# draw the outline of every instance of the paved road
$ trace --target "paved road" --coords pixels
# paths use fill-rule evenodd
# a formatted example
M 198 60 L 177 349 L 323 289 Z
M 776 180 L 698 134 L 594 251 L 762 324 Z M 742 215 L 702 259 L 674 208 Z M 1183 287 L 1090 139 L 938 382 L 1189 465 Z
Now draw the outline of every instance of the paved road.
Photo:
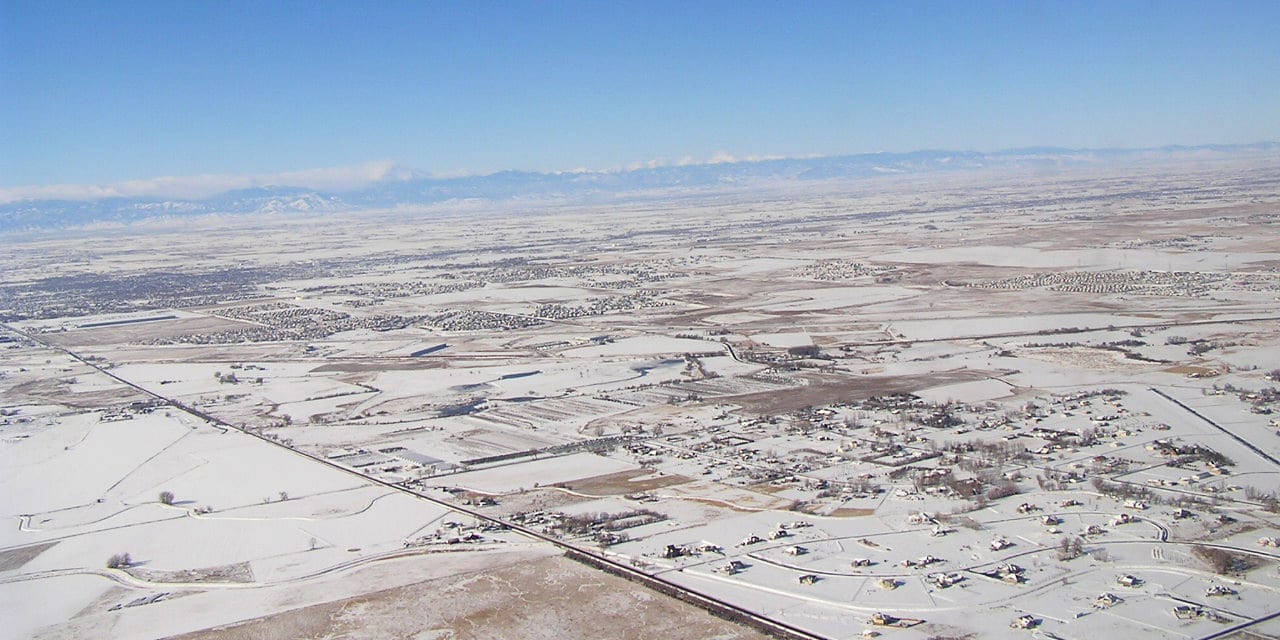
M 1280 461 L 1257 446 L 1220 425 L 1179 400 L 1156 388 L 1152 387 L 1148 389 L 1156 394 L 1177 405 L 1186 411 L 1212 426 L 1274 465 L 1280 467 Z
M 1067 330 L 1036 330 L 993 333 L 965 336 L 954 336 L 916 339 L 908 338 L 897 338 L 885 340 L 861 341 L 846 343 L 840 345 L 854 347 L 869 346 L 905 345 L 921 343 L 982 340 L 996 338 L 1036 336 L 1068 335 L 1113 329 L 1121 330 L 1166 328 L 1208 325 L 1233 324 L 1273 321 L 1280 320 L 1280 316 L 1271 315 L 1233 319 L 1181 321 L 1165 321 L 1148 323 L 1075 328 Z
M 1280 610 L 1268 615 L 1243 622 L 1206 636 L 1201 637 L 1199 640 L 1215 640 L 1219 638 L 1227 637 L 1240 631 L 1261 623 L 1280 617 Z
M 735 604 L 643 572 L 623 562 L 599 555 L 590 550 L 516 523 L 511 523 L 466 507 L 428 496 L 403 486 L 368 476 L 318 456 L 293 448 L 245 429 L 131 382 L 65 348 L 45 342 L 36 337 L 4 324 L 0 324 L 5 329 L 29 339 L 50 349 L 61 352 L 118 382 L 218 427 L 235 430 L 277 447 L 371 483 L 393 489 L 456 512 L 467 514 L 479 521 L 498 525 L 552 545 L 565 551 L 570 558 L 587 558 L 587 564 L 646 586 L 724 617 L 728 616 L 781 638 L 801 640 L 828 640 L 822 636 L 764 616 Z

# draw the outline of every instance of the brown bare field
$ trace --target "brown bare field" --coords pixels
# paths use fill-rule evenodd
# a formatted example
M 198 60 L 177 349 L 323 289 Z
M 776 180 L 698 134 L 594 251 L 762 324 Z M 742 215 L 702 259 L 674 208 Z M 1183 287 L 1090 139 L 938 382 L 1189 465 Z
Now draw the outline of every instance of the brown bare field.
M 4 391 L 8 402 L 33 401 L 37 403 L 58 404 L 74 408 L 96 408 L 149 399 L 145 394 L 122 384 L 116 385 L 113 389 L 84 392 L 73 392 L 70 385 L 58 379 L 37 379 L 18 384 Z
M 248 562 L 241 562 L 222 566 L 172 571 L 165 571 L 150 569 L 143 567 L 129 567 L 124 570 L 131 575 L 142 580 L 155 583 L 227 582 L 236 583 L 245 583 L 252 582 L 254 577 L 252 569 Z
M 763 507 L 759 508 L 747 508 L 728 501 L 713 498 L 694 496 L 681 496 L 681 499 L 707 506 L 726 510 L 730 512 L 741 513 L 753 513 L 764 509 Z
M 1079 367 L 1107 371 L 1149 371 L 1155 369 L 1154 364 L 1127 358 L 1121 353 L 1104 349 L 1088 347 L 1030 347 L 1020 352 L 1027 357 Z
M 838 508 L 825 515 L 832 517 L 838 517 L 847 518 L 868 516 L 874 514 L 875 510 L 866 508 Z
M 867 508 L 857 508 L 839 507 L 825 511 L 826 505 L 818 503 L 801 503 L 794 506 L 793 510 L 805 514 L 839 518 L 850 518 L 867 516 L 875 514 L 875 509 Z
M 82 346 L 94 346 L 127 343 L 151 339 L 162 339 L 250 328 L 256 325 L 239 321 L 216 317 L 199 317 L 195 318 L 182 318 L 96 328 L 79 329 L 63 332 L 46 333 L 40 336 L 42 340 L 65 347 Z
M 406 358 L 392 359 L 388 358 L 353 361 L 345 361 L 331 362 L 317 367 L 312 372 L 369 372 L 438 369 L 446 366 L 446 361 L 442 359 L 420 358 Z
M 497 506 L 491 508 L 496 515 L 508 516 L 512 514 L 531 511 L 538 511 L 557 510 L 567 506 L 590 501 L 592 498 L 580 497 L 562 490 L 543 487 L 522 492 L 509 493 L 502 496 Z
M 1207 367 L 1195 365 L 1180 365 L 1164 369 L 1165 372 L 1187 375 L 1194 375 L 1203 376 L 1218 375 L 1218 371 Z
M 736 511 L 751 512 L 765 509 L 788 510 L 794 505 L 793 501 L 760 492 L 748 487 L 738 487 L 707 480 L 693 480 L 681 485 L 673 485 L 672 494 L 681 499 Z
M 764 415 L 774 415 L 809 408 L 885 395 L 908 393 L 936 386 L 985 379 L 991 376 L 992 372 L 973 369 L 965 369 L 918 375 L 849 377 L 817 374 L 806 376 L 812 381 L 810 385 L 791 389 L 785 394 L 769 391 L 733 396 L 723 399 L 740 405 L 748 412 Z
M 277 638 L 307 640 L 324 638 L 369 639 L 447 639 L 456 640 L 507 638 L 562 640 L 582 638 L 698 640 L 708 638 L 723 640 L 765 640 L 764 635 L 622 579 L 579 564 L 559 555 L 534 561 L 436 579 L 179 636 L 179 640 L 259 640 Z
M 58 544 L 58 542 L 46 542 L 48 543 L 35 544 L 2 551 L 0 551 L 0 571 L 9 571 L 18 569 L 48 549 Z
M 550 485 L 580 493 L 594 496 L 617 495 L 645 492 L 689 482 L 690 478 L 676 474 L 657 476 L 637 481 L 632 479 L 653 474 L 652 470 L 636 469 Z
M 791 487 L 787 485 L 777 486 L 770 484 L 767 481 L 762 483 L 753 484 L 746 487 L 751 490 L 768 495 L 774 495 L 790 489 Z

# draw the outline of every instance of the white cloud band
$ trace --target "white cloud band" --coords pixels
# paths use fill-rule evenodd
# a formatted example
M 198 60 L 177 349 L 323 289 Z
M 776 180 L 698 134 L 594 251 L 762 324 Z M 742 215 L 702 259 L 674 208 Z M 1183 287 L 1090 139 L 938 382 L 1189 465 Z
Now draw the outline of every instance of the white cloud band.
M 286 186 L 322 190 L 350 190 L 386 180 L 410 178 L 411 174 L 388 160 L 350 167 L 326 168 L 256 175 L 219 175 L 213 174 L 179 177 L 163 177 L 141 180 L 134 180 L 105 185 L 67 184 L 0 188 L 0 204 L 26 200 L 92 200 L 117 197 L 144 197 L 186 199 L 204 198 L 231 190 L 271 186 Z

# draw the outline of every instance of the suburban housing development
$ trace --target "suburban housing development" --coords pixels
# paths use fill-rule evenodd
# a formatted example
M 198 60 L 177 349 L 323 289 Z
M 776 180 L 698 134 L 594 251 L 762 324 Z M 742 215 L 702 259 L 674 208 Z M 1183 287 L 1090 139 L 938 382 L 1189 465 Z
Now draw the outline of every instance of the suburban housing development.
M 526 200 L 476 206 L 463 200 L 396 209 L 197 218 L 175 225 L 130 222 L 82 233 L 33 230 L 11 235 L 0 279 L 0 614 L 13 637 L 822 638 L 1260 638 L 1280 635 L 1280 164 L 1266 150 L 1043 169 L 1022 167 L 660 192 L 599 202 Z

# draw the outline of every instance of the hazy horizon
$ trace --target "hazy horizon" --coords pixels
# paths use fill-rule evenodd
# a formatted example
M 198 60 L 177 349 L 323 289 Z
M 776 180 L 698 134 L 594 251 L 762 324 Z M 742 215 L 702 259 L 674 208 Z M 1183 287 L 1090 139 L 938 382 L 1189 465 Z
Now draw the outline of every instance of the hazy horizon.
M 584 168 L 532 171 L 511 167 L 489 172 L 435 174 L 389 161 L 379 161 L 350 166 L 309 168 L 262 174 L 212 174 L 144 177 L 104 184 L 55 184 L 0 187 L 0 205 L 47 200 L 58 201 L 86 201 L 139 198 L 197 200 L 240 190 L 294 188 L 336 193 L 366 188 L 382 183 L 416 180 L 458 180 L 486 177 L 509 173 L 554 176 L 621 174 L 649 169 L 669 169 L 777 161 L 818 161 L 830 159 L 927 154 L 985 154 L 981 151 L 969 149 L 915 149 L 902 152 L 890 151 L 849 152 L 827 155 L 738 157 L 724 152 L 708 158 L 658 159 L 622 167 Z M 990 155 L 1074 153 L 1084 155 L 1093 154 L 1215 150 L 1223 149 L 1234 152 L 1280 144 L 1276 141 L 1263 140 L 1254 142 L 1193 145 L 1172 144 L 1159 147 L 1127 148 L 1071 148 L 1036 146 L 991 150 Z

